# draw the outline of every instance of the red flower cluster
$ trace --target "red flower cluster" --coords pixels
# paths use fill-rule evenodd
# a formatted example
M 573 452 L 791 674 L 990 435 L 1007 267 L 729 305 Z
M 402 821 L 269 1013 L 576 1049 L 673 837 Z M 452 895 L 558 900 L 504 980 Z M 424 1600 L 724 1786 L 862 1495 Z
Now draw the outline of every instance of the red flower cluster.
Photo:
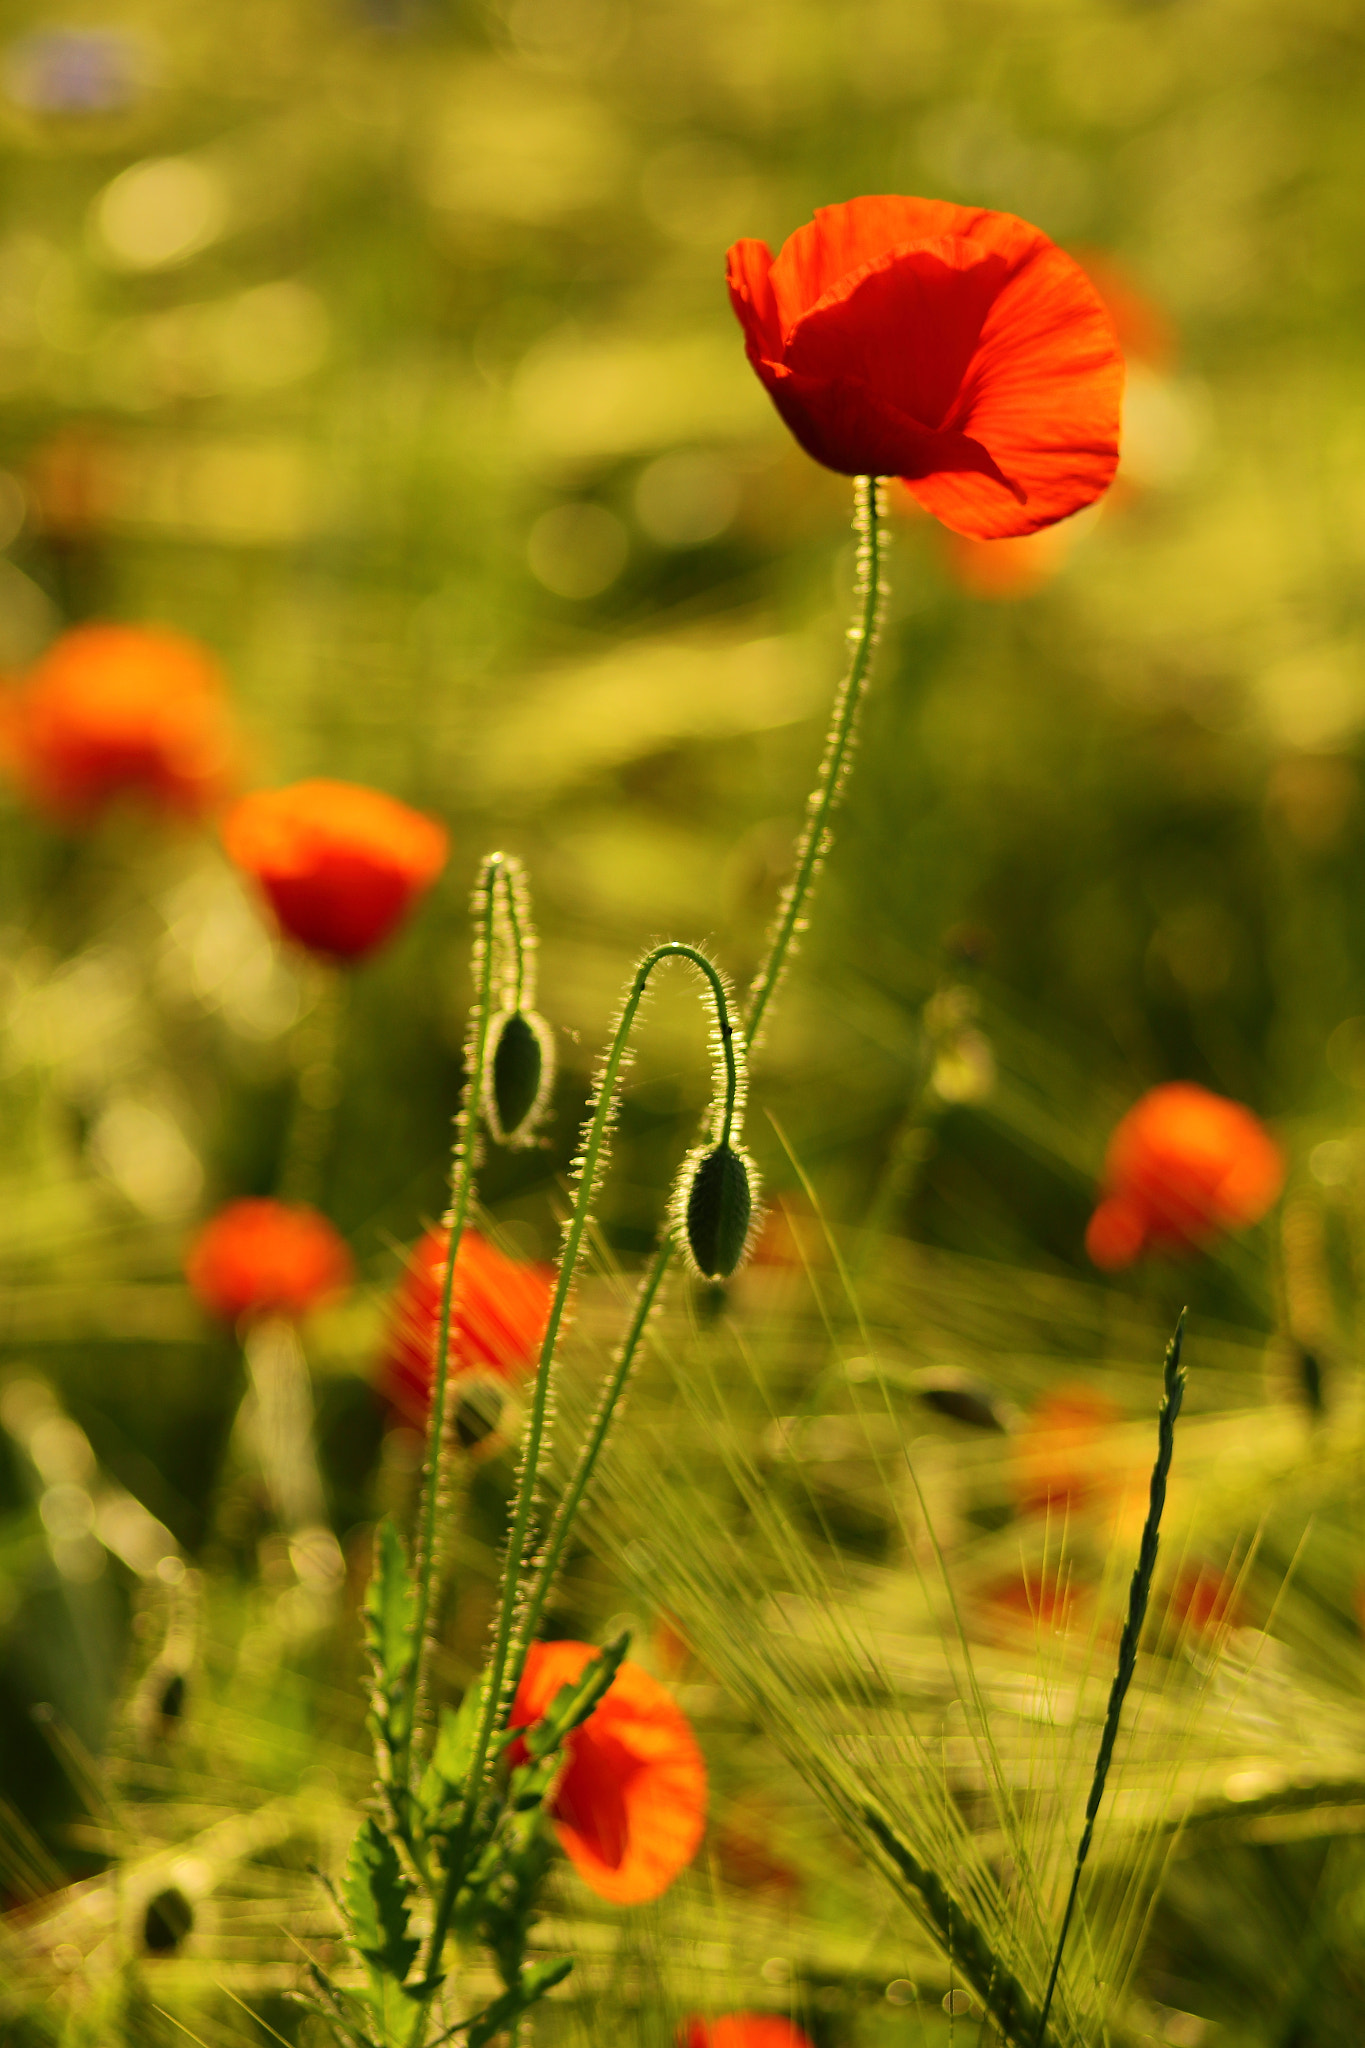
M 543 1264 L 513 1261 L 476 1231 L 465 1230 L 457 1254 L 450 1337 L 451 1376 L 482 1367 L 507 1380 L 535 1363 L 545 1331 L 554 1285 L 553 1269 Z M 394 1298 L 381 1376 L 386 1397 L 413 1422 L 424 1423 L 429 1410 L 449 1236 L 445 1228 L 429 1230 L 414 1249 Z
M 688 1722 L 667 1691 L 641 1667 L 627 1660 L 590 1718 L 567 1739 L 567 1764 L 550 1808 L 560 1843 L 583 1879 L 601 1897 L 617 1904 L 641 1903 L 659 1896 L 694 1857 L 704 1829 L 707 1799 L 706 1767 Z M 519 1729 L 539 1720 L 561 1688 L 577 1679 L 596 1651 L 586 1643 L 566 1640 L 533 1645 L 513 1705 L 509 1725 Z M 526 1759 L 521 1744 L 509 1752 L 513 1765 Z
M 1194 1084 L 1178 1081 L 1153 1088 L 1122 1118 L 1111 1138 L 1105 1160 L 1103 1196 L 1086 1229 L 1086 1248 L 1095 1264 L 1110 1270 L 1128 1266 L 1146 1250 L 1179 1251 L 1203 1247 L 1221 1232 L 1257 1222 L 1274 1203 L 1284 1182 L 1284 1160 L 1280 1148 L 1251 1110 Z
M 230 858 L 260 884 L 284 932 L 312 952 L 344 960 L 357 959 L 385 941 L 445 865 L 449 837 L 442 826 L 383 793 L 341 781 L 314 778 L 279 790 L 253 793 L 235 805 L 223 823 L 223 841 Z
M 1055 1388 L 1031 1409 L 1018 1432 L 1014 1445 L 1014 1479 L 1017 1504 L 1022 1512 L 1060 1511 L 1093 1503 L 1113 1493 L 1116 1471 L 1101 1455 L 1105 1436 L 1122 1418 L 1122 1411 L 1107 1395 L 1080 1384 Z
M 900 477 L 921 504 L 953 530 L 979 540 L 1026 534 L 1066 517 L 1103 494 L 1116 467 L 1124 363 L 1112 320 L 1083 270 L 1035 228 L 1011 215 L 915 198 L 881 195 L 824 208 L 784 244 L 776 259 L 762 241 L 742 240 L 728 251 L 728 285 L 751 363 L 796 439 L 814 458 L 838 472 Z
M 29 672 L 4 709 L 3 747 L 20 782 L 39 803 L 61 817 L 76 820 L 92 817 L 120 795 L 134 795 L 165 811 L 195 818 L 212 808 L 227 792 L 235 752 L 221 673 L 209 653 L 191 639 L 161 628 L 91 623 L 63 634 Z
M 676 2038 L 678 2048 L 814 2048 L 808 2036 L 791 2022 L 776 2016 L 739 2013 L 708 2021 L 696 2015 L 679 2028 Z
M 269 1198 L 246 1198 L 229 1203 L 210 1220 L 189 1250 L 185 1270 L 192 1291 L 210 1314 L 230 1322 L 274 1314 L 295 1318 L 348 1290 L 354 1270 L 347 1245 L 327 1219 L 306 1205 L 288 1205 Z

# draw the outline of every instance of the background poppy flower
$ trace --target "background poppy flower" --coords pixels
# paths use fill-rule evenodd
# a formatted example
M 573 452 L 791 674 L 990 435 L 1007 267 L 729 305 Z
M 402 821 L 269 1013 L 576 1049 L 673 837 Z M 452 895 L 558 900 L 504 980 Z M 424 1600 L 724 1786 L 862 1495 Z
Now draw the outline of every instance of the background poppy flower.
M 814 458 L 840 473 L 899 476 L 922 505 L 955 531 L 979 540 L 1034 532 L 1093 502 L 1110 484 L 1117 462 L 1124 363 L 1111 317 L 1081 267 L 1032 226 L 1012 215 L 908 197 L 880 195 L 821 209 L 773 255 L 763 241 L 743 240 L 729 250 L 727 281 L 752 365 L 796 439 Z
M 134 794 L 167 811 L 193 817 L 208 811 L 227 792 L 234 751 L 221 671 L 209 653 L 192 639 L 161 628 L 91 623 L 64 633 L 33 667 L 4 710 L 4 743 L 15 774 L 37 801 L 59 815 L 76 818 L 92 816 L 121 794 Z
M 706 1766 L 686 1718 L 666 1690 L 639 1666 L 627 1659 L 592 1716 L 567 1739 L 568 1762 L 550 1808 L 560 1843 L 583 1879 L 601 1897 L 617 1904 L 643 1903 L 660 1895 L 694 1856 L 704 1829 L 707 1798 Z M 533 1645 L 514 1702 L 509 1724 L 521 1728 L 538 1720 L 561 1688 L 576 1679 L 597 1650 L 585 1643 L 567 1640 Z M 512 1763 L 524 1760 L 514 1745 Z
M 1122 1118 L 1111 1138 L 1105 1160 L 1103 1196 L 1086 1229 L 1086 1248 L 1093 1262 L 1106 1269 L 1124 1268 L 1149 1248 L 1176 1251 L 1200 1247 L 1222 1231 L 1257 1222 L 1274 1203 L 1284 1182 L 1284 1159 L 1278 1145 L 1250 1110 L 1192 1083 L 1175 1082 L 1153 1088 Z
M 1106 1395 L 1080 1383 L 1055 1388 L 1032 1406 L 1017 1433 L 1013 1447 L 1015 1492 L 1021 1512 L 1038 1512 L 1085 1506 L 1113 1493 L 1116 1475 L 1113 1462 L 1103 1456 L 1103 1446 L 1110 1431 L 1122 1420 L 1122 1410 Z
M 709 2020 L 694 2015 L 677 2031 L 677 2048 L 813 2048 L 809 2037 L 791 2022 L 778 2016 L 740 2013 Z
M 307 1205 L 288 1205 L 270 1198 L 246 1198 L 229 1203 L 214 1216 L 192 1245 L 184 1267 L 192 1291 L 210 1313 L 229 1322 L 272 1313 L 294 1318 L 345 1291 L 352 1281 L 353 1265 L 347 1245 L 329 1221 Z
M 507 1380 L 535 1364 L 546 1326 L 554 1285 L 553 1270 L 547 1265 L 513 1260 L 477 1231 L 465 1230 L 457 1257 L 450 1340 L 451 1376 L 482 1367 Z M 393 1300 L 388 1339 L 380 1373 L 385 1391 L 391 1402 L 413 1421 L 424 1424 L 430 1404 L 449 1232 L 440 1226 L 427 1232 L 414 1249 Z
M 354 960 L 385 941 L 445 865 L 449 839 L 444 827 L 383 793 L 350 783 L 319 778 L 249 795 L 234 806 L 223 823 L 223 841 L 230 858 L 258 881 L 285 933 L 315 953 Z

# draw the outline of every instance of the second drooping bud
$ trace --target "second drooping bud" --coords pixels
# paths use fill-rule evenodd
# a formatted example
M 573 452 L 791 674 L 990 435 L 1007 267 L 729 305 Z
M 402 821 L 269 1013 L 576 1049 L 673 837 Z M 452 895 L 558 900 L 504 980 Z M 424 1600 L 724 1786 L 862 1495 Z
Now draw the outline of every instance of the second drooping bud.
M 757 1174 L 752 1162 L 742 1149 L 725 1141 L 696 1149 L 684 1163 L 674 1196 L 675 1223 L 693 1268 L 704 1280 L 727 1280 L 741 1264 L 748 1245 L 753 1221 Z

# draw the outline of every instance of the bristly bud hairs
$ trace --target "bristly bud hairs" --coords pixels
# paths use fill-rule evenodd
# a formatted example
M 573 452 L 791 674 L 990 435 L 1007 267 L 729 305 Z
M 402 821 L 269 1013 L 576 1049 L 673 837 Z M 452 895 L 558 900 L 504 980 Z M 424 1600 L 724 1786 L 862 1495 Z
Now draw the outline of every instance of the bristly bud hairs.
M 554 1040 L 550 1026 L 534 1008 L 536 936 L 524 874 L 520 864 L 505 856 L 494 885 L 498 887 L 497 943 L 499 971 L 499 1009 L 490 1022 L 490 1049 L 482 1105 L 486 1127 L 494 1141 L 515 1150 L 533 1146 L 551 1098 L 555 1074 Z
M 739 1267 L 748 1248 L 753 1220 L 756 1172 L 745 1151 L 724 1142 L 695 1150 L 686 1162 L 675 1196 L 677 1225 L 690 1262 L 700 1277 L 710 1281 L 727 1280 Z
M 712 1040 L 715 1069 L 709 1141 L 694 1149 L 683 1162 L 671 1202 L 673 1228 L 697 1277 L 714 1282 L 729 1279 L 745 1258 L 753 1232 L 758 1174 L 740 1141 L 747 1080 L 745 1044 L 731 1022 L 726 988 L 708 962 L 705 966 L 717 1015 Z

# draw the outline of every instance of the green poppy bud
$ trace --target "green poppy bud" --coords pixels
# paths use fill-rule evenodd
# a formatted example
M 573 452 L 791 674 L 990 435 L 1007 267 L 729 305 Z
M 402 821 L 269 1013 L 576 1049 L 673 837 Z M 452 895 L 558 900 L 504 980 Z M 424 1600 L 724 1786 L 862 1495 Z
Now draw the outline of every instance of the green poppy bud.
M 496 1141 L 517 1149 L 530 1144 L 548 1102 L 554 1075 L 553 1045 L 549 1028 L 537 1012 L 505 1011 L 492 1021 L 493 1046 L 484 1108 L 490 1131 Z
M 690 1156 L 678 1186 L 677 1212 L 692 1263 L 703 1278 L 713 1280 L 727 1279 L 742 1262 L 748 1241 L 753 1212 L 754 1169 L 744 1153 L 725 1142 L 702 1149 Z

